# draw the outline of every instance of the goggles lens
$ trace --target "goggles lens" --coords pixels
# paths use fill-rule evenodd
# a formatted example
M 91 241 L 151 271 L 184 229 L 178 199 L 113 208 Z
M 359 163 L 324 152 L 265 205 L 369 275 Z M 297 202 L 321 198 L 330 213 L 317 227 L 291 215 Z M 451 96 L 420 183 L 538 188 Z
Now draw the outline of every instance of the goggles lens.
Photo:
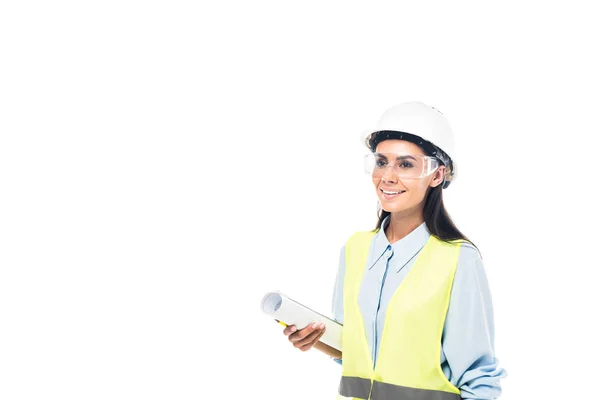
M 432 174 L 440 165 L 439 160 L 434 157 L 402 153 L 370 153 L 365 155 L 364 162 L 365 173 L 370 174 L 376 178 L 382 177 L 390 166 L 398 177 L 404 179 L 418 179 Z

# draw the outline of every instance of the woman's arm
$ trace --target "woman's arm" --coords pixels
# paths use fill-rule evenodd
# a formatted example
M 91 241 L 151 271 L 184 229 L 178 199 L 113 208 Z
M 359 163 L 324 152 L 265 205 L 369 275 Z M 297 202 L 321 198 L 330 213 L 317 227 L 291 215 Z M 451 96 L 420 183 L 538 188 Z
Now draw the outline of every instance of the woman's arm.
M 494 320 L 491 293 L 481 258 L 478 251 L 469 244 L 463 244 L 453 285 L 449 307 L 442 338 L 442 348 L 441 361 L 442 369 L 453 385 L 461 390 L 461 398 L 466 399 L 495 399 L 501 395 L 500 379 L 507 375 L 505 370 L 498 365 L 498 361 L 494 349 Z

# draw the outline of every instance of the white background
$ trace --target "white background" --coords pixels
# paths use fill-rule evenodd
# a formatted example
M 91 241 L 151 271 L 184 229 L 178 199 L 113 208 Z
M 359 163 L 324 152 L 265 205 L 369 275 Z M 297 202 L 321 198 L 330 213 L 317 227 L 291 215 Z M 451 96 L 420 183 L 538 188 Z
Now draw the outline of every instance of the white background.
M 509 375 L 502 383 L 504 399 L 588 398 L 596 380 L 598 294 L 597 213 L 600 64 L 597 57 L 600 31 L 591 3 L 571 2 L 568 8 L 541 2 L 354 3 L 350 2 L 197 2 L 159 1 L 48 2 L 6 1 L 0 7 L 0 399 L 198 399 L 203 398 L 334 399 L 342 368 L 317 350 L 304 353 L 294 349 L 281 332 L 283 328 L 258 310 L 263 293 L 277 289 L 329 315 L 340 248 L 351 233 L 376 226 L 376 196 L 363 172 L 359 133 L 373 126 L 388 106 L 417 99 L 438 108 L 450 122 L 457 138 L 459 177 L 444 194 L 445 204 L 457 226 L 481 249 L 494 300 L 497 357 Z

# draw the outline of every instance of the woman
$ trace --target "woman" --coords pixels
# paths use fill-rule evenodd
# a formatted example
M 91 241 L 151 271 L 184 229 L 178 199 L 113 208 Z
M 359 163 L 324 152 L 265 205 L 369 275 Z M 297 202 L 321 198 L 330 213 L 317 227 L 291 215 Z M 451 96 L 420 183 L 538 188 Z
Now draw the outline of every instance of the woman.
M 449 124 L 439 111 L 420 102 L 409 102 L 389 109 L 381 118 L 376 128 L 365 135 L 365 143 L 371 152 L 365 156 L 365 171 L 372 175 L 373 184 L 380 203 L 376 228 L 371 231 L 354 233 L 342 248 L 333 299 L 333 315 L 336 320 L 344 325 L 342 336 L 342 353 L 318 341 L 324 333 L 324 327 L 310 325 L 299 331 L 293 326 L 285 327 L 284 332 L 296 348 L 305 351 L 314 347 L 329 355 L 342 366 L 342 377 L 339 389 L 339 397 L 381 400 L 392 399 L 448 400 L 469 399 L 495 399 L 502 393 L 498 381 L 507 374 L 494 355 L 494 325 L 491 297 L 479 250 L 454 226 L 443 205 L 442 192 L 456 178 L 456 163 L 453 152 L 453 137 Z

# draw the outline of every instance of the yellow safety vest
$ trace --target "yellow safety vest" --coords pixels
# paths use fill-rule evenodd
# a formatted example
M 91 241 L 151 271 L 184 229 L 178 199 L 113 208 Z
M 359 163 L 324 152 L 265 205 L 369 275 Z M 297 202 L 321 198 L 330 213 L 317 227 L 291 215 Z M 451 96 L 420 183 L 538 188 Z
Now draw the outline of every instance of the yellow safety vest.
M 462 240 L 458 240 L 447 243 L 431 235 L 412 268 L 393 295 L 387 308 L 377 364 L 374 371 L 372 358 L 366 338 L 364 322 L 358 303 L 358 295 L 371 243 L 378 230 L 354 233 L 346 244 L 346 269 L 344 281 L 344 322 L 342 332 L 342 375 L 337 399 L 406 400 L 461 400 L 460 391 L 445 376 L 440 365 L 441 339 Z

